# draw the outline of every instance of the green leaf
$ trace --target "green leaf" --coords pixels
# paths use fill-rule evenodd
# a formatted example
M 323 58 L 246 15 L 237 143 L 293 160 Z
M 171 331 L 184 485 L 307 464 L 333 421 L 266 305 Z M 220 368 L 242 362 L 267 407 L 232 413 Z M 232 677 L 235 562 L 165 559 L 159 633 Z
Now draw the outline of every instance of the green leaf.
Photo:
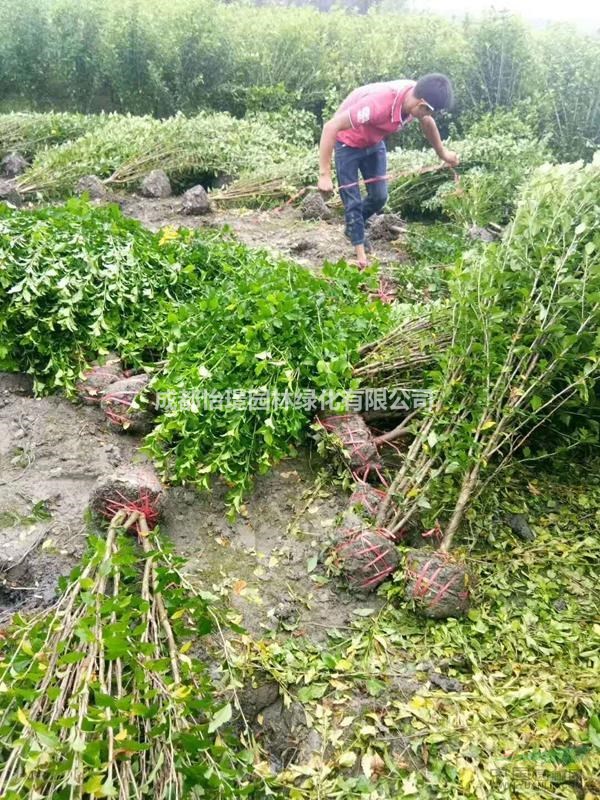
M 591 717 L 590 722 L 588 728 L 588 736 L 589 740 L 594 747 L 600 748 L 600 718 L 595 715 Z
M 531 399 L 531 406 L 534 411 L 537 411 L 543 404 L 543 400 L 540 396 L 536 395 L 534 395 Z
M 215 731 L 230 720 L 232 716 L 232 707 L 230 703 L 227 703 L 213 715 L 209 723 L 208 732 L 211 733 Z
M 75 737 L 71 739 L 70 746 L 73 751 L 79 753 L 85 752 L 86 748 L 86 741 L 83 735 L 80 733 L 75 735 Z

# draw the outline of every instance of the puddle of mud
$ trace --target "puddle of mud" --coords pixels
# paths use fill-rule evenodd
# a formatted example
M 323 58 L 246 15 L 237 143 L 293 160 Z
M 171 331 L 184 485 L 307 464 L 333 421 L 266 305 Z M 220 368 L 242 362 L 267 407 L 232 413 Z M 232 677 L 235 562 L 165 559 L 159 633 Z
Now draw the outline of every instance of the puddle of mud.
M 246 503 L 245 515 L 229 523 L 223 512 L 223 491 L 217 488 L 212 494 L 194 495 L 187 490 L 173 489 L 168 500 L 163 528 L 179 552 L 188 557 L 187 569 L 190 580 L 205 588 L 224 593 L 229 603 L 238 611 L 247 630 L 256 636 L 274 630 L 293 631 L 294 636 L 306 636 L 315 641 L 325 641 L 328 629 L 346 627 L 354 620 L 353 609 L 367 605 L 376 607 L 380 601 L 348 593 L 327 578 L 315 560 L 324 550 L 331 536 L 337 516 L 347 504 L 347 496 L 333 488 L 322 489 L 316 481 L 316 472 L 308 453 L 284 460 L 269 474 L 258 478 L 254 490 Z

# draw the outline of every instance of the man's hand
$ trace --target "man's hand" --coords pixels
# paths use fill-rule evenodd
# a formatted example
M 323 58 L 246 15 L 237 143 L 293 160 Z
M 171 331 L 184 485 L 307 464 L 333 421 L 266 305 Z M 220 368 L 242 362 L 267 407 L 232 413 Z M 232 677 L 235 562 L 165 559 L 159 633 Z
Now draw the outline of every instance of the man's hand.
M 331 178 L 331 159 L 336 141 L 337 135 L 341 130 L 345 130 L 352 127 L 349 112 L 345 111 L 338 114 L 328 121 L 323 127 L 319 149 L 319 172 L 318 189 L 325 194 L 330 194 L 333 190 L 333 184 Z
M 460 164 L 460 159 L 457 153 L 448 149 L 444 149 L 441 157 L 443 161 L 447 163 L 451 167 L 456 167 Z
M 318 180 L 317 187 L 320 191 L 324 193 L 329 194 L 333 192 L 333 183 L 330 175 L 320 175 Z
M 420 119 L 421 128 L 425 136 L 435 152 L 441 160 L 445 162 L 450 167 L 457 167 L 460 161 L 458 154 L 445 148 L 435 121 L 430 115 Z

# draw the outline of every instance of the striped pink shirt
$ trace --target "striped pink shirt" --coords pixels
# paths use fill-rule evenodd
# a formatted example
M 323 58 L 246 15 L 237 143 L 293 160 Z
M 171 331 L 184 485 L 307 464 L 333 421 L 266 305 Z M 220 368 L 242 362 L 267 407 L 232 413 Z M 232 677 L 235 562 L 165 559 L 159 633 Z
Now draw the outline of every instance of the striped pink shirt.
M 343 102 L 338 111 L 349 111 L 352 128 L 338 132 L 337 140 L 351 147 L 362 148 L 374 146 L 412 121 L 413 117 L 402 118 L 402 103 L 408 91 L 416 85 L 414 80 L 396 80 L 365 85 L 354 90 Z

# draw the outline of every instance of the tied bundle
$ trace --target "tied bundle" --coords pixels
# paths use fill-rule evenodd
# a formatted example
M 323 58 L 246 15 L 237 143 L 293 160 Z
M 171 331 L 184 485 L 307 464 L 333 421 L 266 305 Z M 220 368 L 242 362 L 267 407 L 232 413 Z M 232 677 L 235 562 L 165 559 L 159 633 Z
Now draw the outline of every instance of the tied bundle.
M 217 633 L 227 662 L 227 646 L 217 614 L 210 608 L 209 600 L 188 583 L 180 570 L 182 562 L 171 554 L 157 531 L 150 530 L 157 520 L 161 505 L 154 479 L 148 473 L 139 472 L 127 482 L 124 476 L 104 481 L 91 502 L 94 510 L 105 515 L 115 508 L 105 537 L 89 537 L 89 549 L 80 566 L 62 581 L 60 596 L 52 608 L 30 616 L 17 615 L 3 634 L 0 651 L 0 796 L 7 799 L 111 797 L 121 800 L 171 800 L 188 797 L 238 798 L 254 791 L 244 746 L 253 744 L 245 727 L 236 742 L 224 727 L 232 716 L 232 705 L 218 698 L 204 662 L 189 651 L 200 636 Z M 134 487 L 145 492 L 143 506 L 135 494 Z
M 419 348 L 399 350 L 397 342 L 406 340 L 406 323 L 381 346 L 367 352 L 361 372 L 400 382 L 412 376 L 417 365 L 427 388 L 433 389 L 434 402 L 410 422 L 412 440 L 375 522 L 396 534 L 419 512 L 444 521 L 441 553 L 448 553 L 466 512 L 475 497 L 519 452 L 527 455 L 545 433 L 540 457 L 593 440 L 593 419 L 588 427 L 573 421 L 584 419 L 582 408 L 594 401 L 600 363 L 600 244 L 597 233 L 600 225 L 600 158 L 592 162 L 540 167 L 523 188 L 515 216 L 500 243 L 470 254 L 453 271 L 445 313 L 448 323 L 435 339 L 437 344 L 422 356 Z M 421 326 L 421 332 L 430 331 L 429 320 Z

